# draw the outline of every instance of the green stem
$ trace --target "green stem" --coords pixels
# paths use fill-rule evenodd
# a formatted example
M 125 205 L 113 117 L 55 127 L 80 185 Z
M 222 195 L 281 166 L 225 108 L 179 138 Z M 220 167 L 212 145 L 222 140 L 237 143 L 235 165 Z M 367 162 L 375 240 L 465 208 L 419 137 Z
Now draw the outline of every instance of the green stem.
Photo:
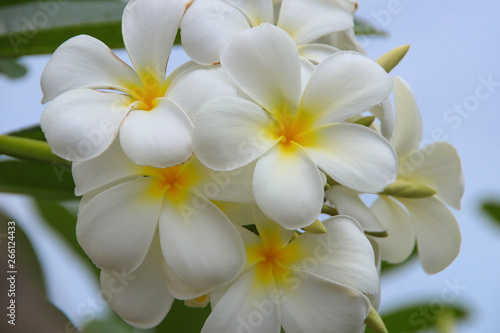
M 55 163 L 63 165 L 71 166 L 71 162 L 61 158 L 53 154 L 49 146 L 46 142 L 30 139 L 4 135 L 0 135 L 0 155 L 4 154 L 15 158 L 39 161 L 49 163 Z

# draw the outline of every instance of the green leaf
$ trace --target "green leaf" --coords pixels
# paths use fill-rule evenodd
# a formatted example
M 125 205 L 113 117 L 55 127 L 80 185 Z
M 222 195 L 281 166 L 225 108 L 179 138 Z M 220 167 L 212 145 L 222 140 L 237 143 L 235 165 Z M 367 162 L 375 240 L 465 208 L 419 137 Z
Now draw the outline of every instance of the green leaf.
M 122 1 L 61 1 L 54 0 L 48 1 L 27 2 L 0 7 L 0 19 L 4 24 L 5 29 L 0 37 L 0 57 L 16 56 L 32 54 L 51 53 L 64 41 L 79 34 L 88 34 L 100 39 L 111 47 L 123 47 L 121 32 L 121 17 L 126 3 Z
M 18 193 L 31 195 L 42 199 L 51 200 L 75 199 L 74 190 L 75 186 L 72 177 L 70 167 L 57 164 L 49 164 L 41 162 L 29 161 L 5 160 L 0 163 L 0 192 Z
M 500 226 L 500 202 L 496 201 L 487 201 L 482 204 L 482 210 L 495 222 L 496 222 L 497 226 Z
M 42 141 L 46 141 L 45 135 L 44 134 L 41 129 L 40 125 L 36 125 L 38 126 L 35 126 L 19 130 L 8 134 L 10 136 L 20 137 L 30 139 Z
M 387 36 L 387 32 L 380 30 L 379 30 L 372 24 L 371 23 L 359 18 L 355 18 L 354 21 L 355 27 L 354 25 L 354 30 L 356 35 L 362 35 L 381 36 Z
M 19 78 L 24 76 L 28 73 L 26 67 L 19 63 L 18 64 L 17 58 L 0 58 L 0 74 L 3 74 L 10 78 Z
M 190 308 L 184 305 L 184 301 L 175 300 L 170 312 L 162 323 L 156 327 L 156 332 L 160 333 L 167 332 L 197 333 L 201 332 L 201 328 L 202 328 L 211 311 L 209 306 L 202 308 Z
M 107 333 L 111 332 L 116 333 L 136 333 L 135 329 L 124 322 L 120 319 L 114 316 L 103 320 L 94 320 L 89 323 L 82 329 L 82 333 Z
M 69 210 L 61 204 L 57 202 L 38 199 L 35 202 L 38 211 L 50 227 L 59 234 L 82 259 L 86 263 L 93 269 L 98 278 L 100 271 L 93 263 L 89 257 L 85 253 L 79 244 L 77 240 L 75 231 L 76 227 L 77 215 Z
M 11 218 L 7 216 L 4 212 L 0 211 L 0 243 L 1 251 L 7 250 L 8 242 L 11 239 L 8 239 L 8 231 L 9 221 L 14 221 L 15 225 L 15 230 L 16 254 L 16 270 L 23 273 L 23 277 L 28 281 L 26 281 L 35 291 L 44 296 L 46 295 L 46 291 L 43 272 L 37 256 L 33 248 L 29 239 L 23 230 L 22 227 Z M 5 264 L 7 264 L 7 260 L 5 260 Z
M 6 320 L 12 320 L 7 316 L 9 310 L 4 311 L 4 317 L 0 324 L 0 332 L 60 332 L 77 333 L 78 331 L 64 314 L 45 298 L 45 286 L 42 272 L 38 258 L 28 238 L 18 223 L 0 212 L 0 270 L 5 273 L 0 281 L 0 289 L 5 292 L 4 297 L 6 307 L 14 301 L 16 315 L 15 320 L 15 326 L 8 324 Z M 7 278 L 12 276 L 15 278 L 14 288 Z M 8 251 L 9 247 L 13 249 L 15 245 L 15 252 Z M 16 295 L 9 296 L 9 289 Z M 13 228 L 11 221 L 16 222 Z M 13 253 L 15 258 L 11 259 Z M 14 271 L 17 273 L 8 273 Z
M 436 326 L 441 316 L 449 316 L 451 312 L 456 320 L 464 320 L 468 316 L 468 311 L 464 306 L 453 304 L 447 304 L 441 301 L 439 302 L 438 307 L 433 299 L 432 301 L 416 304 L 382 315 L 382 318 L 389 332 L 407 332 L 405 333 L 421 332 L 436 328 Z M 365 332 L 373 333 L 373 331 L 367 328 Z
M 9 6 L 0 6 L 0 21 L 4 22 L 4 29 L 0 37 L 0 57 L 11 57 L 25 55 L 52 53 L 66 40 L 77 35 L 86 34 L 97 38 L 112 48 L 124 48 L 121 31 L 121 18 L 126 2 L 117 0 L 98 1 L 86 0 L 75 1 L 59 0 L 37 1 L 25 1 L 20 4 L 15 1 Z M 179 33 L 175 43 L 180 44 Z

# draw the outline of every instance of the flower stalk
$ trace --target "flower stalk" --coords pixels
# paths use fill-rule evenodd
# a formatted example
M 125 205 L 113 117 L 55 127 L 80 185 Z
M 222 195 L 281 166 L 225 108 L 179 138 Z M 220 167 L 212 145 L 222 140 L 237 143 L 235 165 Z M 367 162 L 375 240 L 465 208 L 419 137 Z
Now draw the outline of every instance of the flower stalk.
M 6 155 L 20 159 L 39 161 L 49 163 L 55 163 L 63 165 L 71 166 L 72 163 L 53 154 L 49 146 L 46 142 L 30 139 L 4 135 L 0 135 L 0 155 Z

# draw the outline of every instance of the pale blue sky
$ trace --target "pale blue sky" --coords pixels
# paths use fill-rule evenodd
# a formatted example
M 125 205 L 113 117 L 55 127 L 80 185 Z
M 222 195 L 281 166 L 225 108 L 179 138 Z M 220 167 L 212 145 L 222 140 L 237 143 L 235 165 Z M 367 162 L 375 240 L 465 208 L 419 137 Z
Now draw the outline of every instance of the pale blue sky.
M 424 127 L 424 141 L 431 142 L 436 136 L 443 137 L 457 148 L 461 156 L 466 182 L 462 211 L 456 213 L 462 232 L 462 248 L 458 259 L 445 271 L 433 276 L 426 275 L 417 262 L 383 279 L 382 309 L 392 309 L 413 301 L 430 299 L 435 306 L 447 303 L 465 303 L 473 309 L 472 316 L 466 324 L 460 326 L 459 332 L 495 332 L 500 326 L 498 311 L 500 304 L 500 267 L 497 257 L 500 252 L 500 228 L 496 228 L 479 212 L 481 199 L 495 196 L 500 199 L 500 182 L 497 176 L 500 134 L 497 127 L 500 122 L 500 23 L 500 3 L 486 0 L 475 1 L 385 0 L 360 1 L 359 16 L 372 22 L 390 34 L 386 37 L 362 41 L 371 57 L 376 58 L 394 47 L 408 43 L 412 45 L 409 54 L 392 73 L 401 76 L 411 84 L 422 112 Z M 101 308 L 99 304 L 90 305 L 97 300 L 97 288 L 89 279 L 75 280 L 83 275 L 78 267 L 62 264 L 72 260 L 71 255 L 50 238 L 38 237 L 34 241 L 38 249 L 47 255 L 42 259 L 48 271 L 52 299 L 78 323 L 89 316 L 81 309 L 94 308 L 97 316 Z M 21 61 L 29 67 L 29 76 L 15 81 L 0 78 L 0 98 L 3 107 L 0 113 L 0 134 L 38 123 L 43 108 L 39 103 L 42 97 L 39 87 L 39 78 L 48 56 L 25 57 Z M 0 195 L 0 206 L 7 206 L 12 215 L 30 225 L 32 235 L 44 232 L 33 214 L 22 206 L 26 200 L 18 196 Z M 180 64 L 183 60 L 180 52 L 171 57 L 171 65 Z M 74 288 L 77 284 L 85 287 Z

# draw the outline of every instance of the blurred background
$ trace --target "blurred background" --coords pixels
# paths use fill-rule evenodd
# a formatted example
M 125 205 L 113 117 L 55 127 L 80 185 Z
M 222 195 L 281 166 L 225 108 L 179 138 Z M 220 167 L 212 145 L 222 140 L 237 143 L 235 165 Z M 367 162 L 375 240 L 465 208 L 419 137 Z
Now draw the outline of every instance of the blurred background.
M 498 332 L 500 325 L 500 190 L 499 170 L 500 135 L 497 127 L 500 123 L 500 3 L 491 1 L 372 0 L 360 2 L 356 16 L 364 27 L 385 33 L 360 36 L 361 43 L 373 59 L 402 44 L 412 44 L 409 53 L 391 74 L 401 76 L 411 84 L 421 109 L 424 127 L 424 145 L 443 138 L 455 146 L 460 154 L 466 182 L 466 188 L 461 211 L 455 213 L 462 231 L 462 246 L 460 254 L 453 264 L 441 273 L 431 276 L 425 274 L 415 259 L 397 267 L 387 267 L 383 272 L 381 310 L 390 332 Z M 0 155 L 0 244 L 2 265 L 6 264 L 7 221 L 16 221 L 18 285 L 18 313 L 16 327 L 6 326 L 7 288 L 5 278 L 7 269 L 2 266 L 0 331 L 5 332 L 104 332 L 152 332 L 156 330 L 134 330 L 111 313 L 99 292 L 98 271 L 78 246 L 74 233 L 78 202 L 71 194 L 72 182 L 68 167 L 34 162 L 17 162 Z M 67 38 L 84 32 L 105 41 L 112 48 L 121 48 L 120 22 L 124 1 L 58 1 L 2 0 L 0 7 L 0 135 L 32 128 L 17 135 L 42 139 L 37 126 L 43 110 L 39 80 L 50 53 Z M 208 309 L 187 309 L 179 301 L 156 332 L 198 332 Z M 181 48 L 176 45 L 167 68 L 171 70 L 188 60 Z M 118 49 L 117 55 L 128 62 L 125 51 Z

